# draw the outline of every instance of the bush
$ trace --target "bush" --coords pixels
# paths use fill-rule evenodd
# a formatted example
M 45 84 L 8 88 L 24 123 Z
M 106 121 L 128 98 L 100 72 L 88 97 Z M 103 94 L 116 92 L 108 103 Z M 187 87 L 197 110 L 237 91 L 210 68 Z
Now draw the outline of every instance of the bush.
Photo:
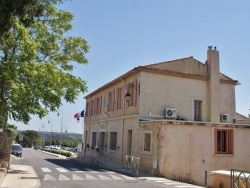
M 44 148 L 40 150 L 44 151 L 49 152 L 51 153 L 60 154 L 60 150 L 56 150 L 44 149 Z M 68 157 L 71 157 L 72 154 L 69 152 L 65 151 L 61 151 L 61 155 Z

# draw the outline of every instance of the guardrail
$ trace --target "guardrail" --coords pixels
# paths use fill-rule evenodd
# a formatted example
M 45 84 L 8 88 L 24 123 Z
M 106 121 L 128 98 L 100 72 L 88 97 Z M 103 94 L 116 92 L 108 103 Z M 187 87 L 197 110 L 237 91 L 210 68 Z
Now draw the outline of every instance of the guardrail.
M 245 171 L 241 170 L 231 169 L 231 188 L 250 188 L 250 172 Z
M 139 164 L 140 158 L 135 156 L 127 155 L 126 154 L 125 167 L 125 168 L 129 169 L 131 172 L 135 171 L 137 176 L 138 176 L 139 168 Z

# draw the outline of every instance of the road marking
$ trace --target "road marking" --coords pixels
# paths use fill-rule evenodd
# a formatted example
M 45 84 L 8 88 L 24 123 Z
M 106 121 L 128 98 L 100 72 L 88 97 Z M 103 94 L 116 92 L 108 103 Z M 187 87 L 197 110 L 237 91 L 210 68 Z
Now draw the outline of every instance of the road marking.
M 99 179 L 104 180 L 110 180 L 112 179 L 103 175 L 98 174 Z
M 83 172 L 83 171 L 77 168 L 70 168 L 71 171 L 78 172 Z
M 174 187 L 178 188 L 202 188 L 200 186 L 190 185 L 181 185 L 177 186 Z
M 72 180 L 83 180 L 85 179 L 81 177 L 74 174 L 72 176 Z
M 121 176 L 123 177 L 127 180 L 136 180 L 136 178 L 131 177 L 124 175 Z
M 86 168 L 84 168 L 84 170 L 85 170 L 92 173 L 98 173 L 100 172 L 92 169 Z
M 88 174 L 85 174 L 87 180 L 97 180 L 97 178 L 95 178 L 95 177 Z
M 112 173 L 116 173 L 115 172 L 104 169 L 98 169 L 99 173 L 100 172 Z
M 44 172 L 53 172 L 48 168 L 42 168 L 40 169 Z
M 159 177 L 141 177 L 137 179 L 143 180 L 147 180 L 156 181 L 165 180 L 166 182 L 167 179 Z
M 166 183 L 163 184 L 167 185 L 177 185 L 181 183 L 179 182 L 170 182 Z
M 62 174 L 60 174 L 59 177 L 59 181 L 63 181 L 62 180 L 64 181 L 71 180 L 71 179 Z
M 55 169 L 62 173 L 64 172 L 68 172 L 66 169 L 62 168 L 57 168 Z
M 55 181 L 56 179 L 52 176 L 48 174 L 45 175 L 43 180 L 45 181 L 50 180 Z
M 113 175 L 109 175 L 115 180 L 124 180 L 124 178 L 117 176 Z

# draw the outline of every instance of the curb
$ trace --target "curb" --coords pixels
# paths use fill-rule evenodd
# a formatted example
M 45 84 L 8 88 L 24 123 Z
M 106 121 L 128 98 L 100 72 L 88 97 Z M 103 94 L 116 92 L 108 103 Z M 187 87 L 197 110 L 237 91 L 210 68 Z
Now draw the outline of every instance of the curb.
M 7 172 L 7 169 L 5 168 L 0 168 L 0 186 L 2 184 L 2 180 L 3 181 L 5 176 Z

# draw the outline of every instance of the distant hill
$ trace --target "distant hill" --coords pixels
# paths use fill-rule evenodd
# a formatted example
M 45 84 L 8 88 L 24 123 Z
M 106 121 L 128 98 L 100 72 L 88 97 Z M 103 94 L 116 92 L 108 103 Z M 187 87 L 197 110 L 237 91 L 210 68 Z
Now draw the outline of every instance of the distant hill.
M 42 131 L 38 133 L 44 138 L 46 138 L 46 140 L 49 140 L 52 135 L 52 139 L 55 140 L 59 140 L 61 137 L 61 133 L 55 132 L 46 132 Z M 82 139 L 82 134 L 74 133 L 62 133 L 62 138 L 66 140 L 77 140 Z M 26 131 L 18 131 L 19 133 L 24 132 Z

